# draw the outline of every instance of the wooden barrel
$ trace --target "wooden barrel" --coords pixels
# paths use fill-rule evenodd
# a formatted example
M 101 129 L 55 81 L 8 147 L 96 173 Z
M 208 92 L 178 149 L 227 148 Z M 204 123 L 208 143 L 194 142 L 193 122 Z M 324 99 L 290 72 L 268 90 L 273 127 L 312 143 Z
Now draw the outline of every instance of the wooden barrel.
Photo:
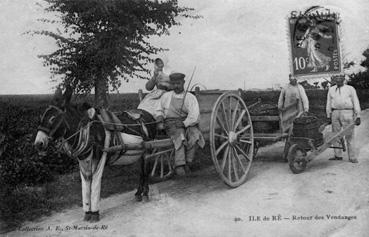
M 314 115 L 310 114 L 310 115 L 300 117 L 295 119 L 293 123 L 293 136 L 296 137 L 300 137 L 309 138 L 314 140 L 314 145 L 317 146 L 321 145 L 324 141 L 323 140 L 323 135 L 319 130 L 320 122 L 318 118 Z

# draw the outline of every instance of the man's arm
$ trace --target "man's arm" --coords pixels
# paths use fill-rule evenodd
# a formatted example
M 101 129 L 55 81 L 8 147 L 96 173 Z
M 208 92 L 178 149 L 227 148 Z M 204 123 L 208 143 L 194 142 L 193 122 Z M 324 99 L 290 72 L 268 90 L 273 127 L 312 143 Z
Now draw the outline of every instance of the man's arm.
M 355 89 L 352 86 L 352 96 L 354 111 L 356 118 L 360 118 L 360 116 L 361 110 L 359 100 Z
M 278 109 L 281 110 L 282 110 L 284 106 L 285 90 L 284 88 L 283 88 L 280 93 L 279 99 L 278 102 Z
M 304 88 L 303 87 L 299 85 L 300 94 L 301 98 L 303 104 L 304 112 L 308 112 L 309 110 L 309 101 Z
M 195 96 L 189 93 L 186 97 L 185 100 L 184 105 L 188 112 L 187 118 L 183 121 L 184 126 L 187 127 L 195 125 L 199 122 L 199 118 L 200 114 L 199 105 L 197 100 Z
M 331 118 L 332 109 L 331 104 L 331 97 L 330 95 L 332 86 L 328 91 L 327 96 L 327 101 L 326 108 L 327 118 Z

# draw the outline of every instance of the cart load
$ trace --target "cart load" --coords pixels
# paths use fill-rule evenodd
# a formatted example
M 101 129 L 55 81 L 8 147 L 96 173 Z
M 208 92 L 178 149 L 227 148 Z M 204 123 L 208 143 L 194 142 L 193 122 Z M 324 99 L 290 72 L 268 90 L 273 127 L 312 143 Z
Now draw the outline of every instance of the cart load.
M 250 115 L 253 116 L 279 116 L 279 113 L 277 105 L 267 104 L 260 104 L 256 106 L 255 106 L 250 109 Z M 279 121 L 253 121 L 253 128 L 255 133 L 272 133 L 276 132 L 279 128 Z

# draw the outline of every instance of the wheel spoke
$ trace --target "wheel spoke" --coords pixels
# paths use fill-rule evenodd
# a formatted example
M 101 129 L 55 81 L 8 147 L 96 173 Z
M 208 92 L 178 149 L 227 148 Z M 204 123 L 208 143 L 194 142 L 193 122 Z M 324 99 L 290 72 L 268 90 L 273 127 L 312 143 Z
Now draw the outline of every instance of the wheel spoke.
M 252 142 L 251 141 L 242 139 L 239 139 L 240 142 L 250 144 L 251 146 Z
M 233 147 L 231 151 L 232 155 L 232 162 L 233 170 L 235 174 L 236 181 L 239 180 L 238 171 L 237 167 L 236 166 L 235 161 L 237 154 L 235 154 L 234 149 Z
M 161 154 L 160 158 L 161 162 L 161 168 L 160 173 L 161 171 L 160 175 L 160 178 L 163 178 L 164 174 L 164 164 L 163 157 Z
M 243 117 L 246 112 L 245 110 L 242 110 L 241 114 L 240 114 L 238 119 L 237 120 L 237 121 L 234 126 L 234 129 L 238 129 L 237 128 L 241 122 Z
M 221 134 L 214 133 L 214 136 L 219 137 L 225 139 L 229 140 L 228 139 L 228 137 Z
M 167 158 L 168 169 L 168 173 L 171 173 L 172 171 L 172 167 L 170 161 L 170 156 L 167 155 L 169 154 L 166 154 Z
M 151 172 L 151 176 L 154 176 L 155 174 L 156 169 L 158 162 L 158 156 L 156 156 L 155 159 L 152 171 Z M 157 149 L 153 149 L 152 152 L 152 154 L 155 154 L 157 151 Z
M 218 147 L 218 149 L 216 151 L 216 157 L 222 149 L 228 144 L 228 140 L 224 142 Z
M 246 126 L 239 131 L 237 132 L 236 133 L 237 136 L 242 133 L 251 128 L 251 125 L 250 124 Z
M 236 144 L 235 146 L 238 151 L 248 160 L 251 161 L 251 160 L 247 154 Z
M 158 161 L 158 157 L 156 157 L 155 160 L 152 171 L 151 172 L 151 176 L 154 176 L 155 175 L 155 171 L 157 166 Z
M 223 171 L 224 170 L 228 155 L 229 147 L 228 145 L 223 155 L 222 163 L 221 167 L 222 173 Z
M 224 124 L 218 116 L 217 115 L 216 119 L 218 123 L 227 136 L 228 136 L 228 132 L 224 125 Z
M 233 130 L 232 115 L 232 98 L 230 95 L 229 100 L 229 108 L 228 112 L 229 126 L 230 130 Z
M 238 100 L 235 107 L 235 108 L 233 112 L 232 121 L 231 122 L 233 125 L 233 129 L 236 129 L 235 124 L 236 117 L 238 110 L 239 104 Z
M 225 109 L 225 107 L 222 101 L 221 104 L 221 105 L 224 119 L 227 126 L 228 130 L 230 130 L 230 126 L 227 115 Z
M 245 171 L 246 173 L 246 170 L 243 164 L 238 155 L 238 153 L 236 149 L 237 148 L 234 148 L 234 152 L 237 160 L 241 167 L 244 173 Z
M 231 161 L 232 163 L 231 159 L 232 159 L 230 152 L 231 154 L 231 151 L 228 151 L 228 157 L 229 155 L 228 164 L 228 178 L 231 182 L 232 181 L 231 168 Z

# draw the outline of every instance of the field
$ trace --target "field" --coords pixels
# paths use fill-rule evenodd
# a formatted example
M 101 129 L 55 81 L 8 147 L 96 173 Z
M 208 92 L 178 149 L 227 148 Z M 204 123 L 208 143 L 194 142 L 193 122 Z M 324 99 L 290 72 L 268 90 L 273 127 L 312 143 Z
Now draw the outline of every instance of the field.
M 77 162 L 62 155 L 51 149 L 48 156 L 41 158 L 37 156 L 32 145 L 37 129 L 39 117 L 48 105 L 52 97 L 51 95 L 2 95 L 0 99 L 0 183 L 1 187 L 0 196 L 0 230 L 5 231 L 16 227 L 24 221 L 31 220 L 74 205 L 81 205 L 80 179 Z M 104 174 L 102 186 L 102 199 L 114 194 L 131 190 L 136 187 L 138 170 L 136 165 L 122 167 L 106 167 Z M 139 102 L 137 94 L 112 94 L 109 98 L 112 111 L 120 111 L 132 108 L 136 108 Z M 321 90 L 308 90 L 307 92 L 310 102 L 310 111 L 322 119 L 325 119 L 325 104 L 327 91 Z M 251 104 L 261 98 L 263 104 L 268 104 L 275 106 L 278 100 L 279 91 L 247 91 L 242 94 L 246 104 Z M 206 157 L 198 163 L 197 169 L 201 169 L 211 164 L 209 148 L 199 151 L 198 157 Z M 368 107 L 368 91 L 363 91 L 358 93 L 363 109 Z M 92 102 L 92 97 L 84 98 L 80 97 L 74 99 L 80 102 L 86 100 Z

